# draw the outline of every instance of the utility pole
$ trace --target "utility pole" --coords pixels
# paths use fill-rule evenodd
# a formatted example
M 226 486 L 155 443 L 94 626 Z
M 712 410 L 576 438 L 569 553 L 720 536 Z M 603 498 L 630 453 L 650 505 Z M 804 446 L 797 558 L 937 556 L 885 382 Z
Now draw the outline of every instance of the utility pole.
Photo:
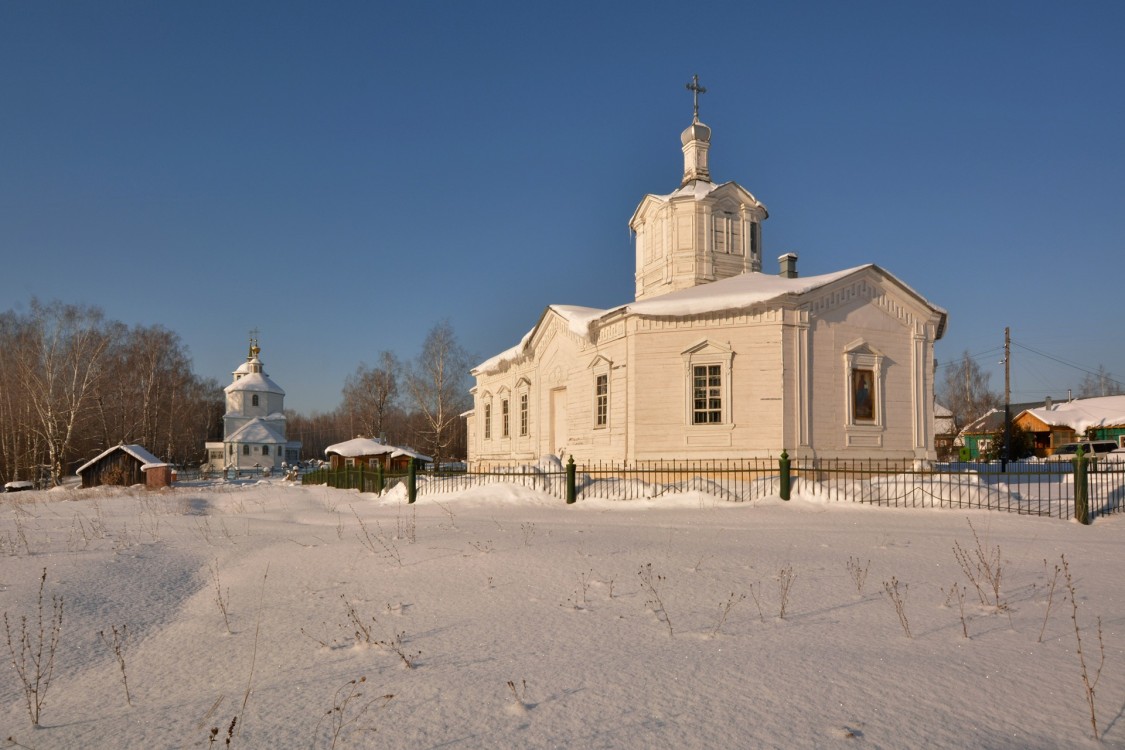
M 1010 328 L 1005 326 L 1004 337 L 1005 390 L 1004 395 L 1005 406 L 1004 417 L 1004 446 L 1002 458 L 1002 471 L 1006 472 L 1011 450 L 1010 379 Z

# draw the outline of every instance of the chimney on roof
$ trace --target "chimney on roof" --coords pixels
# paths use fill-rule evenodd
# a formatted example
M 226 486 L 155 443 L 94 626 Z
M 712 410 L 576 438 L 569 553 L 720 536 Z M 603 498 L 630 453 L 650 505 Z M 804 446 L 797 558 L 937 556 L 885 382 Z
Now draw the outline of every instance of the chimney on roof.
M 1051 410 L 1053 406 L 1053 400 L 1049 395 L 1045 400 L 1045 410 Z
M 798 278 L 797 265 L 798 257 L 796 253 L 786 253 L 778 258 L 780 266 L 780 271 L 779 275 L 784 278 Z

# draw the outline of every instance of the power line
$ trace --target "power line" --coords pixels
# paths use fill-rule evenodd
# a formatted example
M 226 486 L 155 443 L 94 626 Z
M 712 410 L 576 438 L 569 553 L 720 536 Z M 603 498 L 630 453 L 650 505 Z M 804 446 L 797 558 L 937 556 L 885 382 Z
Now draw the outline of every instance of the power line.
M 1077 370 L 1089 375 L 1099 378 L 1104 378 L 1109 382 L 1114 384 L 1120 388 L 1125 388 L 1125 383 L 1110 377 L 1109 373 L 1101 372 L 1097 372 L 1055 356 L 1043 352 L 1017 342 L 1011 342 L 1020 348 L 1042 357 Z

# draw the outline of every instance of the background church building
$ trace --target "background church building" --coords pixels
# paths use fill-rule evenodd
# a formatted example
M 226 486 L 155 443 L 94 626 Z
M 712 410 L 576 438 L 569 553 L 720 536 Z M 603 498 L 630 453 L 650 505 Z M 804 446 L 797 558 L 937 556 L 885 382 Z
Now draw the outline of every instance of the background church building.
M 561 305 L 549 305 L 520 344 L 474 367 L 473 408 L 467 415 L 469 463 L 475 468 L 535 461 L 548 454 L 580 461 L 630 462 L 776 456 L 785 448 L 794 457 L 841 457 L 934 459 L 934 343 L 944 334 L 946 312 L 873 263 L 817 276 L 799 277 L 796 254 L 781 255 L 777 273 L 762 273 L 762 224 L 770 214 L 756 197 L 736 182 L 713 183 L 708 164 L 711 130 L 698 119 L 698 83 L 693 121 L 681 136 L 684 170 L 680 187 L 670 194 L 645 196 L 628 223 L 636 238 L 635 301 L 606 310 Z
M 260 350 L 256 339 L 252 337 L 247 358 L 232 374 L 233 382 L 225 388 L 226 411 L 223 418 L 224 430 L 224 441 L 206 443 L 209 464 L 213 470 L 227 469 L 280 468 L 283 463 L 293 464 L 299 462 L 301 442 L 287 440 L 284 407 L 285 392 L 265 372 L 259 356 Z

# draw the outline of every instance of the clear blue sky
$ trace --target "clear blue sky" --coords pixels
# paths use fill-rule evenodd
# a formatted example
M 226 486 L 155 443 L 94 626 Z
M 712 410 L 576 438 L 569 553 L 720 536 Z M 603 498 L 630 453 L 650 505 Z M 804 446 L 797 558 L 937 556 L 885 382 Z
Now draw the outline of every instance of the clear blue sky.
M 683 171 L 678 135 L 691 119 L 690 75 L 707 87 L 700 118 L 714 129 L 710 159 L 716 181 L 737 180 L 766 204 L 772 216 L 763 227 L 767 271 L 782 252 L 798 251 L 803 275 L 877 262 L 949 312 L 948 331 L 936 354 L 945 362 L 969 349 L 1003 386 L 999 349 L 1006 324 L 1013 337 L 1013 400 L 1061 397 L 1084 376 L 1022 347 L 1125 379 L 1125 258 L 1125 2 L 744 2 L 542 3 L 51 2 L 0 3 L 0 309 L 25 309 L 32 296 L 100 306 L 114 320 L 170 327 L 189 345 L 197 373 L 226 381 L 245 354 L 247 331 L 258 327 L 268 372 L 288 391 L 287 406 L 306 412 L 335 408 L 345 376 L 385 348 L 412 359 L 431 326 L 448 317 L 465 347 L 482 360 L 517 342 L 549 302 L 607 307 L 633 299 L 633 246 L 626 222 L 644 194 L 674 191 Z

